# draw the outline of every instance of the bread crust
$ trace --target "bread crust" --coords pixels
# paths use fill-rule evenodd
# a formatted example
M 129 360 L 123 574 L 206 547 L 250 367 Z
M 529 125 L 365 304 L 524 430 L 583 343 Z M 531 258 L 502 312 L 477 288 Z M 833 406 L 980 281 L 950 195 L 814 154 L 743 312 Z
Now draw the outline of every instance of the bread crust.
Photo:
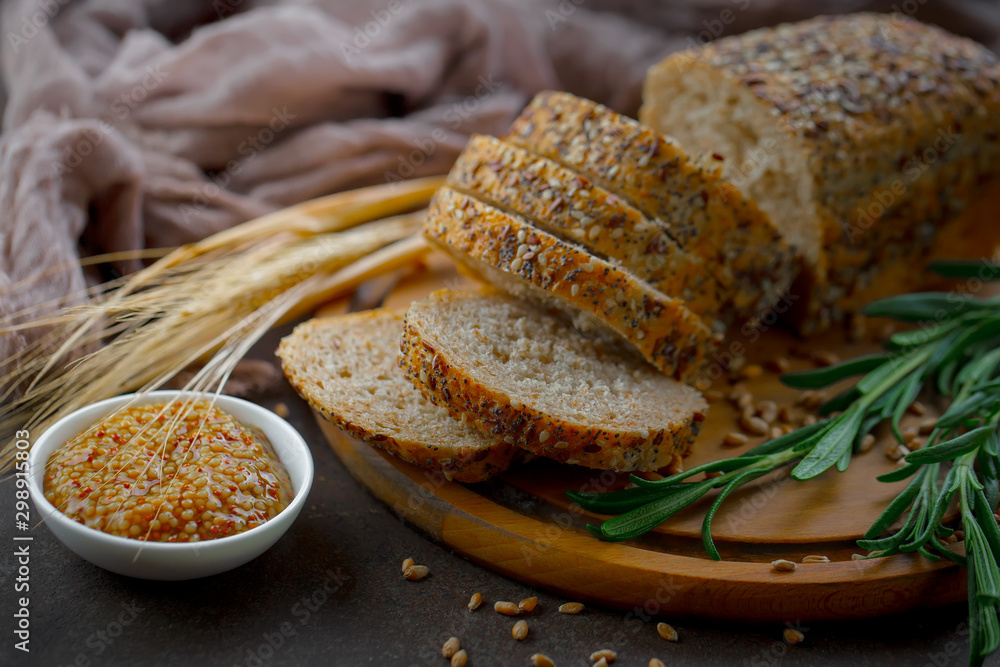
M 732 293 L 735 305 L 743 312 L 763 314 L 787 291 L 800 267 L 797 249 L 790 247 L 771 222 L 769 217 L 721 176 L 721 168 L 708 161 L 691 159 L 679 144 L 630 119 L 591 101 L 562 92 L 546 91 L 538 94 L 511 126 L 506 140 L 589 176 L 602 186 L 621 196 L 645 214 L 660 221 L 682 249 L 718 269 L 717 280 Z
M 663 229 L 620 198 L 555 162 L 490 136 L 474 134 L 449 173 L 447 183 L 452 188 L 480 199 L 505 211 L 521 215 L 540 228 L 584 246 L 599 256 L 621 262 L 622 267 L 666 294 L 683 299 L 690 310 L 706 317 L 711 327 L 721 317 L 727 327 L 734 314 L 728 306 L 729 296 L 711 276 L 717 272 L 703 260 L 683 252 Z
M 399 363 L 405 374 L 430 401 L 448 409 L 453 418 L 462 419 L 484 432 L 495 435 L 530 452 L 565 463 L 615 471 L 655 470 L 668 466 L 678 457 L 686 454 L 698 432 L 707 404 L 702 404 L 702 409 L 693 411 L 690 419 L 659 431 L 622 430 L 617 432 L 552 417 L 524 404 L 513 405 L 511 397 L 498 388 L 486 385 L 464 370 L 461 360 L 454 360 L 412 309 L 405 316 Z M 448 290 L 442 290 L 431 295 L 430 299 L 447 298 Z
M 626 341 L 657 369 L 682 381 L 701 380 L 701 372 L 721 342 L 721 336 L 710 331 L 700 317 L 689 311 L 679 299 L 666 296 L 613 265 L 534 227 L 524 220 L 447 187 L 441 187 L 433 198 L 425 218 L 424 233 L 432 242 L 447 247 L 457 259 L 468 257 L 496 268 L 556 297 L 569 308 L 589 314 L 604 324 Z
M 445 479 L 466 483 L 482 482 L 506 470 L 520 454 L 518 449 L 499 438 L 489 447 L 460 446 L 448 447 L 389 434 L 388 430 L 358 423 L 348 412 L 325 402 L 314 377 L 310 377 L 300 356 L 305 346 L 323 345 L 329 337 L 321 332 L 335 323 L 338 330 L 348 326 L 370 331 L 387 317 L 399 324 L 401 331 L 403 318 L 400 314 L 381 309 L 332 318 L 316 318 L 300 324 L 292 333 L 281 340 L 277 352 L 284 374 L 294 389 L 321 416 L 350 435 L 407 462 L 429 470 L 440 471 Z
M 817 226 L 821 254 L 810 267 L 814 277 L 799 312 L 801 330 L 807 334 L 818 330 L 865 305 L 857 297 L 876 281 L 887 247 L 898 246 L 900 259 L 917 258 L 931 250 L 937 230 L 961 213 L 986 182 L 1000 175 L 1000 66 L 995 55 L 980 45 L 896 13 L 829 16 L 758 30 L 708 43 L 703 49 L 673 55 L 650 69 L 641 119 L 655 125 L 661 103 L 654 91 L 666 72 L 699 70 L 712 78 L 713 87 L 749 91 L 780 128 L 782 150 L 801 151 L 812 186 L 813 215 L 802 224 Z M 674 128 L 682 139 L 685 130 Z

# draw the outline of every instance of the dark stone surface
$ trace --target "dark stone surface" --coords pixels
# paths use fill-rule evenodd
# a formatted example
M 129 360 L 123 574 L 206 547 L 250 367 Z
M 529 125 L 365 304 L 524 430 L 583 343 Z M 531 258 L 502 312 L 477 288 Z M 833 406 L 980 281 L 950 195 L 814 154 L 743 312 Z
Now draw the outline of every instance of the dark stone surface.
M 556 613 L 556 607 L 564 601 L 491 573 L 447 551 L 404 524 L 350 477 L 326 444 L 304 403 L 283 387 L 284 394 L 263 402 L 270 407 L 280 401 L 291 407 L 290 420 L 311 443 L 317 474 L 307 505 L 291 530 L 267 554 L 234 571 L 203 580 L 174 583 L 145 582 L 110 574 L 74 556 L 43 525 L 34 529 L 30 565 L 31 653 L 14 650 L 14 613 L 20 593 L 15 593 L 14 486 L 8 478 L 0 486 L 0 609 L 4 617 L 0 665 L 211 665 L 257 667 L 280 665 L 446 665 L 439 648 L 450 635 L 457 635 L 469 653 L 471 666 L 527 665 L 530 654 L 544 652 L 561 665 L 587 665 L 590 652 L 603 647 L 618 651 L 618 665 L 645 667 L 654 655 L 669 665 L 746 665 L 753 667 L 788 665 L 960 666 L 966 664 L 965 605 L 893 617 L 841 623 L 805 623 L 805 644 L 789 648 L 781 640 L 781 625 L 732 624 L 692 618 L 670 619 L 681 634 L 678 644 L 667 643 L 657 636 L 654 623 L 594 608 L 576 617 Z M 518 600 L 537 594 L 541 605 L 528 617 L 530 636 L 520 644 L 510 637 L 513 620 L 492 611 L 493 600 Z M 407 556 L 430 567 L 432 575 L 414 584 L 400 577 L 400 562 Z M 284 330 L 271 335 L 257 347 L 256 356 L 268 358 Z M 465 605 L 474 591 L 482 592 L 486 601 L 478 611 L 468 612 Z M 987 664 L 1000 665 L 996 656 Z

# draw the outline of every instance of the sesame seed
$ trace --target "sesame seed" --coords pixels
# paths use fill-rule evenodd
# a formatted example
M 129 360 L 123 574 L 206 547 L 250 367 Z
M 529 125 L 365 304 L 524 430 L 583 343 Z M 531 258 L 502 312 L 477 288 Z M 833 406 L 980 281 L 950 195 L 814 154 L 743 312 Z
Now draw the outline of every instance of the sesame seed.
M 406 579 L 410 581 L 418 581 L 426 577 L 429 573 L 429 567 L 422 565 L 412 565 L 405 570 L 403 574 Z
M 574 297 L 578 295 L 580 289 L 578 284 L 573 284 L 570 289 L 571 295 Z
M 512 616 L 517 616 L 520 612 L 519 607 L 515 603 L 507 601 L 497 601 L 494 606 L 495 611 L 503 615 Z
M 461 649 L 459 638 L 453 636 L 444 642 L 441 651 L 442 657 L 450 659 Z
M 866 559 L 866 556 L 862 554 L 858 553 L 853 553 L 850 558 L 854 561 L 858 561 Z
M 538 440 L 541 444 L 542 443 L 546 442 L 549 438 L 551 433 L 547 430 L 543 430 L 539 435 Z
M 796 568 L 796 564 L 791 561 L 783 559 L 778 559 L 771 562 L 772 570 L 779 572 L 793 572 Z
M 469 602 L 467 606 L 469 610 L 474 610 L 478 608 L 481 604 L 483 600 L 482 594 L 476 591 L 471 597 Z
M 568 602 L 559 606 L 558 611 L 561 613 L 574 615 L 579 613 L 584 610 L 584 604 L 577 602 Z
M 510 262 L 509 266 L 511 271 L 518 271 L 522 265 L 522 261 L 520 257 L 519 257 Z
M 657 623 L 656 630 L 660 637 L 668 641 L 674 642 L 678 641 L 678 633 L 674 627 L 664 622 Z
M 535 609 L 538 603 L 538 597 L 530 597 L 522 600 L 518 603 L 518 608 L 525 613 L 529 613 Z
M 527 622 L 523 620 L 519 620 L 513 627 L 511 633 L 513 638 L 519 641 L 523 640 L 527 637 L 529 629 Z

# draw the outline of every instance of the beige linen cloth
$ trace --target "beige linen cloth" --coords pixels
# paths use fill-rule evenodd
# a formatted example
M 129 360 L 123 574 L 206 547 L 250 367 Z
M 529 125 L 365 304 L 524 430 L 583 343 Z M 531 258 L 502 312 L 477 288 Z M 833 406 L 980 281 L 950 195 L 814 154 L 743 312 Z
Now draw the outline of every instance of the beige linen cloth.
M 545 88 L 567 89 L 629 113 L 636 111 L 644 68 L 669 52 L 757 26 L 819 13 L 876 9 L 909 13 L 992 44 L 997 35 L 998 9 L 992 1 L 950 0 L 779 2 L 772 0 L 689 0 L 669 3 L 632 0 L 292 0 L 265 2 L 247 0 L 7 0 L 2 7 L 2 73 L 5 102 L 0 150 L 0 322 L 26 307 L 44 303 L 56 308 L 81 301 L 89 279 L 75 263 L 80 255 L 186 243 L 280 207 L 341 189 L 446 171 L 470 132 L 501 133 L 530 95 Z M 31 341 L 33 331 L 0 336 L 0 361 Z M 136 262 L 121 262 L 118 271 L 134 270 Z

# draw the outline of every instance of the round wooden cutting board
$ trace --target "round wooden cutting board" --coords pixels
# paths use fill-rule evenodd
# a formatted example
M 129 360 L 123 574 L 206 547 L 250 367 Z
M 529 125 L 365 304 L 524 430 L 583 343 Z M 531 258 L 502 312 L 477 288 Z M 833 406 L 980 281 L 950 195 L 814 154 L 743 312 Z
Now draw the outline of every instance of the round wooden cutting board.
M 462 485 L 392 458 L 351 437 L 319 418 L 328 441 L 353 476 L 407 521 L 469 559 L 512 578 L 562 594 L 569 599 L 605 605 L 647 615 L 695 614 L 712 617 L 758 621 L 818 620 L 875 616 L 965 599 L 964 570 L 946 561 L 934 563 L 912 554 L 855 562 L 856 542 L 902 486 L 877 482 L 874 477 L 897 467 L 884 453 L 892 438 L 884 438 L 867 453 L 855 457 L 846 473 L 829 472 L 808 483 L 794 482 L 785 475 L 768 476 L 732 495 L 713 521 L 713 533 L 724 560 L 716 563 L 704 554 L 700 534 L 703 512 L 711 502 L 711 495 L 642 538 L 623 543 L 602 543 L 585 531 L 586 523 L 599 523 L 604 517 L 587 512 L 565 499 L 565 490 L 601 491 L 622 488 L 628 476 L 536 460 L 519 466 L 483 485 Z M 433 254 L 419 270 L 387 277 L 358 291 L 352 302 L 332 305 L 325 313 L 375 306 L 387 292 L 384 306 L 401 309 L 435 289 L 473 287 L 474 283 L 457 275 L 449 260 Z M 726 400 L 713 402 L 694 449 L 685 462 L 686 467 L 733 455 L 764 440 L 754 437 L 743 449 L 723 446 L 724 434 L 737 430 L 735 409 Z M 791 360 L 793 371 L 814 366 L 794 355 L 806 345 L 780 329 L 764 327 L 728 344 L 743 344 L 749 362 L 763 364 L 781 355 Z M 799 392 L 781 386 L 776 373 L 768 372 L 744 383 L 757 400 L 771 399 L 781 406 L 792 406 Z M 849 344 L 839 332 L 809 341 L 806 352 L 828 350 L 844 358 L 876 349 L 874 343 Z M 775 572 L 770 565 L 778 557 L 800 563 L 794 572 Z M 801 563 L 806 555 L 828 556 L 830 563 Z M 729 382 L 722 378 L 715 389 L 728 392 Z

